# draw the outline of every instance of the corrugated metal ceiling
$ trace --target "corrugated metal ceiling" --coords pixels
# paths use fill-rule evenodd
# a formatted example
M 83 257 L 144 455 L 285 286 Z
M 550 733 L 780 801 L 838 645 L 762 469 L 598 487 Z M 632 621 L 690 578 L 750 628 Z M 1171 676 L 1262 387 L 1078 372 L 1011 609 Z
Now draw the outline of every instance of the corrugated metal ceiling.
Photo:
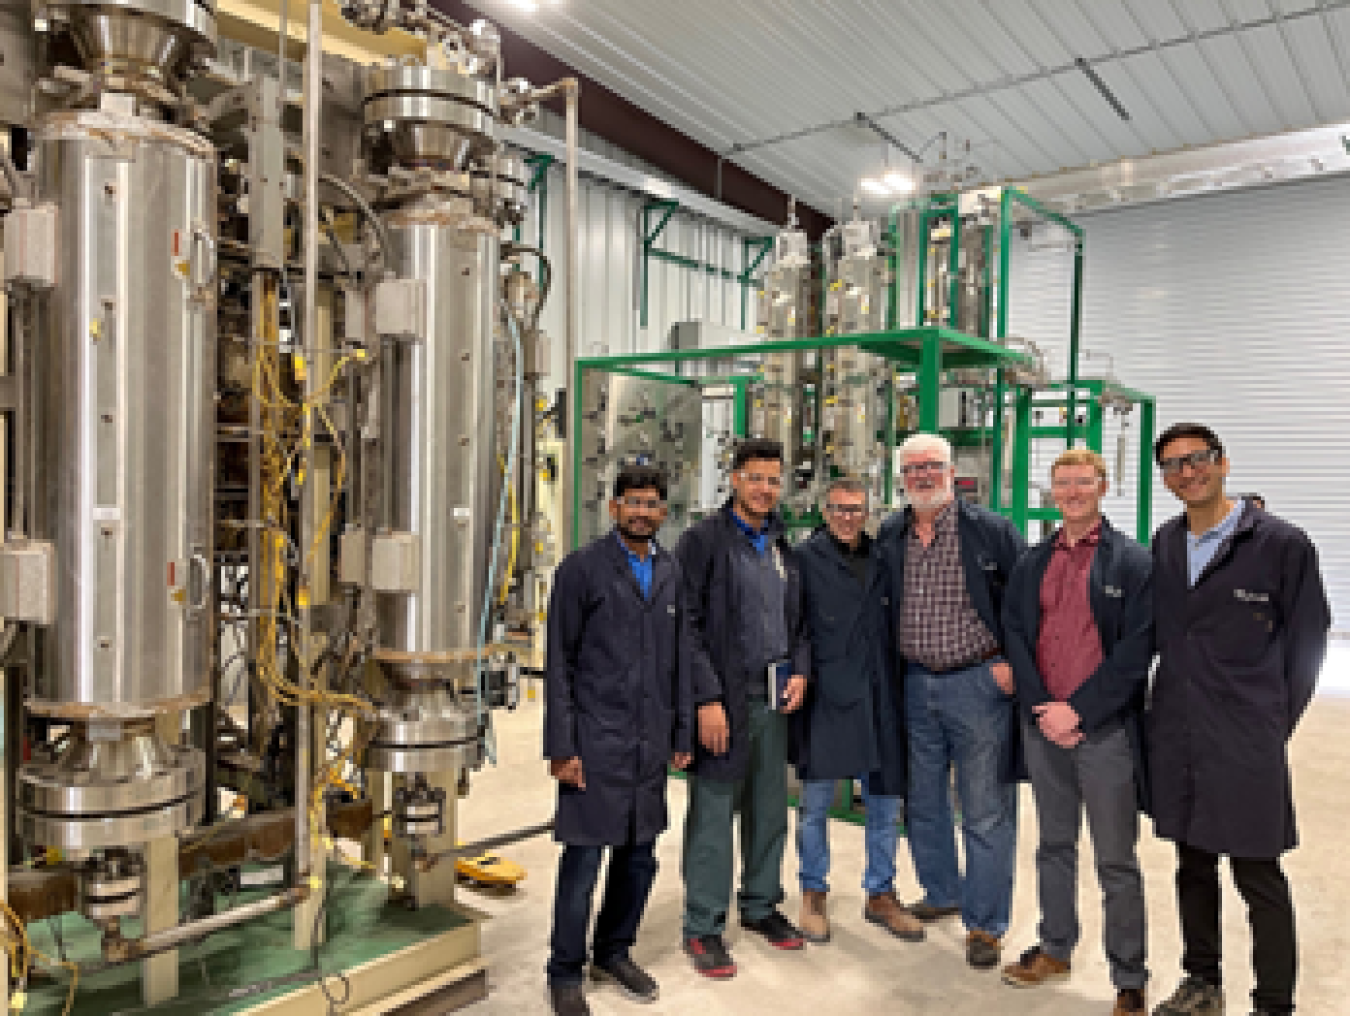
M 916 151 L 940 131 L 972 145 L 971 156 L 988 180 L 1021 179 L 1099 163 L 1350 120 L 1350 0 L 592 0 L 539 0 L 533 14 L 522 9 L 526 0 L 474 0 L 477 9 L 718 152 L 867 112 L 906 146 Z M 861 177 L 879 172 L 888 156 L 882 140 L 867 128 L 845 125 L 730 155 L 730 159 L 824 211 L 838 215 Z M 1130 114 L 1128 122 L 1118 117 L 1078 66 L 1085 59 Z M 891 166 L 906 169 L 910 161 L 897 149 L 889 151 Z

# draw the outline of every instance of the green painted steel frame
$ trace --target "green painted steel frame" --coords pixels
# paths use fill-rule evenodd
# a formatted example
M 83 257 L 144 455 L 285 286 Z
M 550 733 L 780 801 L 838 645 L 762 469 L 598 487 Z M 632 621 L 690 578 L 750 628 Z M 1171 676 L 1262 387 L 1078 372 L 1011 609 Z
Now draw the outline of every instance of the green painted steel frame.
M 533 171 L 527 186 L 527 193 L 538 193 L 538 206 L 536 218 L 537 234 L 536 245 L 539 250 L 544 250 L 546 231 L 548 200 L 548 187 L 547 172 L 556 160 L 554 156 L 548 153 L 534 153 L 526 158 L 525 162 Z M 522 242 L 522 224 L 516 224 L 513 229 L 514 242 Z
M 1146 545 L 1151 539 L 1153 476 L 1152 446 L 1155 438 L 1156 416 L 1156 402 L 1153 396 L 1109 380 L 1097 379 L 1081 379 L 1074 385 L 1067 381 L 1053 384 L 1048 391 L 1063 393 L 1063 399 L 1042 399 L 1034 403 L 1036 408 L 1062 408 L 1073 413 L 1079 398 L 1088 403 L 1085 446 L 1101 454 L 1105 454 L 1103 401 L 1105 397 L 1124 400 L 1140 408 L 1140 415 L 1136 499 L 1136 539 Z M 1039 439 L 1063 440 L 1067 443 L 1075 433 L 1071 419 L 1066 419 L 1065 426 L 1044 426 L 1028 427 L 1026 443 L 1029 455 L 1031 441 Z M 1058 518 L 1054 512 L 1032 512 L 1030 518 Z
M 746 345 L 628 354 L 577 359 L 574 369 L 571 438 L 575 448 L 579 445 L 583 403 L 582 395 L 585 373 L 592 369 L 674 383 L 739 383 L 735 428 L 743 435 L 748 422 L 747 390 L 759 377 L 752 372 L 709 378 L 672 374 L 646 369 L 648 365 L 665 365 L 689 362 L 757 357 L 776 352 L 799 352 L 855 346 L 916 371 L 920 382 L 920 429 L 938 430 L 938 396 L 944 369 L 1029 365 L 1030 359 L 1025 353 L 979 337 L 971 336 L 943 327 L 923 327 L 832 337 L 772 341 Z M 567 536 L 573 549 L 578 545 L 580 530 L 581 455 L 574 455 L 572 482 L 572 531 Z M 895 433 L 893 421 L 887 425 L 892 445 Z M 1025 518 L 1013 520 L 1025 529 Z
M 655 259 L 738 283 L 741 287 L 741 330 L 747 329 L 749 289 L 758 282 L 754 274 L 773 247 L 774 237 L 742 237 L 742 256 L 743 270 L 737 273 L 706 262 L 680 255 L 657 246 L 658 241 L 680 206 L 676 199 L 646 201 L 641 210 L 642 250 L 639 317 L 641 328 L 649 326 L 649 312 L 650 260 Z M 661 213 L 653 227 L 653 213 Z

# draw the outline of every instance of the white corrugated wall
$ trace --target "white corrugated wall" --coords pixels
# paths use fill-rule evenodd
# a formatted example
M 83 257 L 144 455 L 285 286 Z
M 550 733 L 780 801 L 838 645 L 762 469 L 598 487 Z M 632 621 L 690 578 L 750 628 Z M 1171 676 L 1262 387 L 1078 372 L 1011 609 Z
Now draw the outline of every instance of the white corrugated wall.
M 1340 176 L 1081 215 L 1078 220 L 1086 229 L 1083 347 L 1111 355 L 1121 382 L 1156 395 L 1158 428 L 1183 419 L 1208 423 L 1225 441 L 1232 464 L 1230 491 L 1263 493 L 1271 510 L 1304 528 L 1318 546 L 1339 632 L 1350 628 L 1350 406 L 1350 177 Z M 1028 244 L 1019 242 L 1013 257 L 1009 331 L 1061 345 L 1068 342 L 1064 324 L 1071 260 L 1038 232 Z M 1155 471 L 1154 525 L 1179 510 Z M 1083 375 L 1099 374 L 1100 360 L 1084 363 Z
M 646 199 L 598 180 L 582 179 L 580 190 L 580 328 L 578 356 L 616 355 L 666 349 L 671 326 L 678 321 L 702 320 L 737 328 L 741 326 L 741 288 L 739 283 L 655 259 L 650 260 L 648 326 L 640 327 L 641 209 Z M 565 230 L 565 181 L 562 167 L 553 167 L 547 174 L 547 219 L 543 244 L 554 270 L 554 290 L 540 321 L 551 342 L 547 391 L 567 385 L 564 375 L 565 298 L 562 290 L 567 256 Z M 657 241 L 664 249 L 738 274 L 744 269 L 741 232 L 677 211 Z M 535 195 L 521 229 L 522 243 L 537 244 L 539 202 Z M 747 325 L 753 331 L 756 295 L 752 286 L 748 303 Z

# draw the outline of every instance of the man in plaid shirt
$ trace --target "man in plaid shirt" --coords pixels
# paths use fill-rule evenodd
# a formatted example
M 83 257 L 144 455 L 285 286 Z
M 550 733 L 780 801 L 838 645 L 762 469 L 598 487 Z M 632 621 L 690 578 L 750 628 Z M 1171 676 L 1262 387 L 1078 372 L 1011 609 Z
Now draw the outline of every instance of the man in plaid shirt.
M 954 498 L 955 472 L 950 444 L 938 435 L 917 434 L 900 446 L 900 457 L 909 508 L 887 520 L 878 537 L 893 582 L 892 613 L 905 681 L 904 706 L 908 745 L 909 787 L 906 815 L 911 853 L 925 898 L 911 909 L 916 918 L 930 922 L 960 913 L 967 931 L 967 960 L 973 968 L 990 969 L 997 965 L 1009 919 L 1015 859 L 1016 817 L 1014 684 L 1011 669 L 1002 656 L 1001 601 L 1008 577 L 1027 545 L 1008 519 Z M 963 877 L 958 865 L 949 780 L 954 768 L 960 805 L 966 869 Z

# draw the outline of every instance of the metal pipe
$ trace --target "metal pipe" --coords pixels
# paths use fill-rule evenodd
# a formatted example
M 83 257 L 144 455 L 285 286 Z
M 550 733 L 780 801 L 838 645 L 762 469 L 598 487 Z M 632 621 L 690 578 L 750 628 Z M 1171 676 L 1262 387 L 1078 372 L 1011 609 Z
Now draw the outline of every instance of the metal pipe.
M 473 843 L 463 844 L 432 854 L 425 855 L 419 863 L 427 871 L 440 860 L 453 857 L 473 857 L 483 853 L 529 839 L 553 830 L 554 822 L 551 820 L 544 822 L 488 837 Z
M 142 960 L 245 922 L 294 907 L 309 897 L 310 890 L 304 885 L 289 888 L 275 894 L 199 920 L 188 922 L 132 940 L 125 941 L 110 951 L 107 959 L 80 965 L 81 974 L 90 974 L 122 963 Z M 297 809 L 298 814 L 303 814 L 305 809 Z
M 352 201 L 375 230 L 380 244 L 382 257 L 386 273 L 392 273 L 394 255 L 389 233 L 386 226 L 366 200 L 351 184 L 332 174 L 323 173 L 318 176 L 319 181 L 340 191 Z M 308 176 L 309 161 L 306 157 L 306 172 Z M 309 143 L 305 142 L 307 155 L 309 151 Z
M 567 253 L 564 284 L 566 293 L 565 362 L 564 376 L 569 389 L 575 385 L 575 369 L 580 321 L 578 296 L 580 249 L 579 238 L 579 121 L 578 117 L 580 86 L 575 78 L 565 78 L 550 88 L 560 88 L 566 99 L 565 131 L 566 145 L 566 209 Z M 562 485 L 559 543 L 560 551 L 570 546 L 573 525 L 574 503 L 574 447 L 570 438 L 563 441 Z M 570 392 L 572 405 L 579 405 L 580 392 Z
M 304 289 L 303 327 L 299 342 L 308 350 L 311 363 L 317 353 L 319 210 L 318 197 L 322 92 L 322 0 L 309 0 L 306 42 L 303 124 L 305 202 L 303 211 Z M 297 705 L 295 791 L 296 822 L 295 831 L 297 870 L 302 877 L 311 874 L 309 806 L 312 739 L 311 729 L 312 707 L 302 699 Z M 300 609 L 300 652 L 308 653 L 309 606 L 307 596 Z M 305 395 L 307 403 L 312 396 L 316 379 L 314 369 L 306 370 Z M 307 690 L 310 682 L 309 667 L 301 666 L 297 675 L 301 688 Z M 303 589 L 309 586 L 307 559 L 302 556 L 300 582 Z M 304 424 L 307 432 L 311 422 L 307 418 Z M 308 545 L 308 537 L 301 542 Z
M 14 452 L 16 459 L 14 466 L 15 487 L 13 517 L 10 521 L 12 530 L 21 537 L 29 535 L 27 498 L 29 477 L 26 464 L 34 455 L 29 443 L 37 428 L 30 428 L 29 407 L 30 383 L 28 361 L 28 338 L 26 330 L 28 299 L 20 294 L 14 301 L 13 307 L 16 391 Z
M 28 200 L 29 195 L 26 183 L 14 163 L 7 146 L 0 146 L 0 166 L 6 178 L 11 193 L 11 203 L 15 205 Z

